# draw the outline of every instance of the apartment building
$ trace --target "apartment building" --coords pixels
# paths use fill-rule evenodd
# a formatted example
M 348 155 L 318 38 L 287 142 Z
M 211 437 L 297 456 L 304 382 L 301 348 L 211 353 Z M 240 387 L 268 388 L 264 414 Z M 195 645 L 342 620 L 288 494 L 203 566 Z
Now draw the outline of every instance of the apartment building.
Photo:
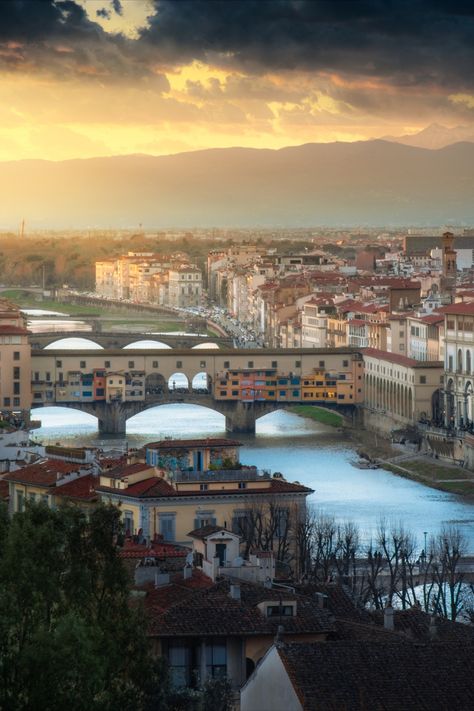
M 171 307 L 187 307 L 200 305 L 202 300 L 202 273 L 198 268 L 190 265 L 185 265 L 169 270 L 168 277 L 168 302 Z

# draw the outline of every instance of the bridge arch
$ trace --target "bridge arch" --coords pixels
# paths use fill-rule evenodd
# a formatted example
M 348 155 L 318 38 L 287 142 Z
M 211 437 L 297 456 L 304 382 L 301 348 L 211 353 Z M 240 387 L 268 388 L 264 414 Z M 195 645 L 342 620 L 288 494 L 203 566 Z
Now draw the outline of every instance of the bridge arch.
M 172 347 L 162 341 L 154 339 L 140 339 L 140 340 L 129 343 L 123 346 L 122 350 L 133 349 L 172 349 Z
M 73 350 L 104 350 L 103 346 L 91 339 L 80 337 L 66 337 L 64 338 L 60 338 L 50 343 L 44 347 L 44 350 L 56 349 Z
M 175 372 L 169 376 L 167 384 L 169 392 L 189 392 L 190 386 L 190 382 L 188 377 L 185 373 L 181 372 Z
M 192 350 L 201 349 L 219 349 L 220 347 L 217 343 L 210 341 L 212 342 L 203 342 L 199 344 L 192 346 Z
M 210 375 L 205 370 L 201 370 L 194 375 L 191 381 L 191 390 L 194 392 L 205 391 L 206 393 L 211 391 L 212 379 Z

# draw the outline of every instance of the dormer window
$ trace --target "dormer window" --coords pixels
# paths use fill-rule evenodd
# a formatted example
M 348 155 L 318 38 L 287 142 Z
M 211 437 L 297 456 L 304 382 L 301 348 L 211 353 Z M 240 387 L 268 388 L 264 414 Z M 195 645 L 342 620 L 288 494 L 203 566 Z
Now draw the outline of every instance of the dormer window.
M 267 617 L 287 617 L 294 616 L 294 611 L 295 609 L 293 605 L 267 605 Z

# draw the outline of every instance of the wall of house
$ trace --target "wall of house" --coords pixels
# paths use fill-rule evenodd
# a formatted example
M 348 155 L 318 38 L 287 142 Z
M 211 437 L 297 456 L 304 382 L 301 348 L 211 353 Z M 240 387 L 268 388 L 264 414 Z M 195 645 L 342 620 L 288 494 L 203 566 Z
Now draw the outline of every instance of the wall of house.
M 252 711 L 268 709 L 272 711 L 304 711 L 276 649 L 274 646 L 264 658 L 247 682 L 241 691 L 241 711 Z

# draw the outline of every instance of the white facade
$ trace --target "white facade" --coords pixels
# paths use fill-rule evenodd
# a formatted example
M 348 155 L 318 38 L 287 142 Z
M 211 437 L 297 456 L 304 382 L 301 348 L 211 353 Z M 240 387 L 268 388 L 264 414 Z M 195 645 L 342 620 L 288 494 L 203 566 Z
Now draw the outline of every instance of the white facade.
M 241 690 L 241 702 L 240 707 L 241 711 L 303 711 L 303 707 L 297 695 L 276 647 L 272 646 L 265 655 L 255 670 Z

